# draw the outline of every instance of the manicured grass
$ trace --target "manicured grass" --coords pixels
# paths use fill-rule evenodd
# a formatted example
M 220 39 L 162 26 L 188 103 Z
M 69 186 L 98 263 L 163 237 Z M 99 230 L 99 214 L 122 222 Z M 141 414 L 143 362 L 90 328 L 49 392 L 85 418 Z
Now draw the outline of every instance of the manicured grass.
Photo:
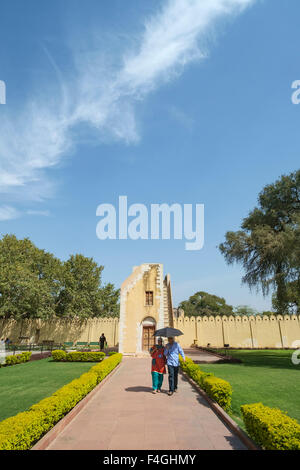
M 50 358 L 44 359 L 7 367 L 0 368 L 0 421 L 27 409 L 32 405 L 55 392 L 58 389 L 89 370 L 96 363 L 77 363 L 73 362 L 65 363 L 55 362 Z
M 211 372 L 223 379 L 229 381 L 233 388 L 232 405 L 233 418 L 243 427 L 240 409 L 241 405 L 246 404 L 260 402 L 267 406 L 280 408 L 282 411 L 286 411 L 291 417 L 296 418 L 300 423 L 300 366 L 293 365 L 291 359 L 292 351 L 284 350 L 261 350 L 257 351 L 243 350 L 229 350 L 229 354 L 242 360 L 243 364 L 201 364 L 200 367 L 202 371 Z

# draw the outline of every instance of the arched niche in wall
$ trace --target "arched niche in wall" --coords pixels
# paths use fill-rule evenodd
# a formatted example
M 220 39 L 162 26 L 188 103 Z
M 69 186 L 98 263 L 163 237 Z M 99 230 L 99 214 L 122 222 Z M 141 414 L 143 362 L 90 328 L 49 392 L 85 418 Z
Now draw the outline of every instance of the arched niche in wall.
M 144 326 L 155 326 L 156 324 L 156 322 L 154 318 L 149 316 L 148 316 L 144 318 L 141 323 Z

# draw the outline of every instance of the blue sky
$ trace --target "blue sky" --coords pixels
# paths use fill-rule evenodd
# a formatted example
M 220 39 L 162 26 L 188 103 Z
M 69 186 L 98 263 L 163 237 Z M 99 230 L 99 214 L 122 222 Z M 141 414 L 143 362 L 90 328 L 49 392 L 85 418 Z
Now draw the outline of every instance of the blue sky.
M 228 267 L 217 248 L 227 230 L 237 230 L 242 220 L 255 205 L 259 191 L 281 175 L 299 169 L 299 146 L 300 107 L 291 104 L 292 82 L 300 78 L 299 23 L 300 3 L 295 0 L 260 0 L 131 0 L 126 2 L 119 0 L 100 1 L 57 0 L 41 2 L 37 0 L 13 0 L 0 5 L 0 79 L 5 81 L 7 90 L 6 105 L 0 105 L 0 233 L 14 233 L 19 237 L 29 237 L 39 246 L 66 260 L 71 253 L 80 252 L 105 266 L 104 281 L 113 281 L 118 287 L 134 266 L 146 262 L 161 262 L 171 275 L 175 305 L 200 289 L 222 296 L 232 305 L 248 304 L 260 310 L 270 309 L 270 299 L 241 285 L 242 270 L 239 266 Z M 96 236 L 96 207 L 103 202 L 117 205 L 119 195 L 128 195 L 128 203 L 180 203 L 205 203 L 205 245 L 201 251 L 185 251 L 183 240 L 99 240 Z

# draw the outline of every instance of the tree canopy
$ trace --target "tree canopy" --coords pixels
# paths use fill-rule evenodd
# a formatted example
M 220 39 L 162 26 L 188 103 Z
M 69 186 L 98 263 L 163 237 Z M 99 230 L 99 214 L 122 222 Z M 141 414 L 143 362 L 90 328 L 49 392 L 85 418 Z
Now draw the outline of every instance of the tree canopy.
M 284 313 L 288 311 L 289 302 L 289 283 L 296 283 L 299 287 L 300 273 L 300 170 L 287 176 L 283 176 L 276 182 L 265 187 L 259 195 L 258 200 L 258 207 L 255 207 L 243 221 L 239 231 L 226 233 L 225 240 L 219 247 L 228 264 L 241 263 L 245 271 L 242 281 L 250 287 L 261 288 L 263 294 L 268 294 L 271 288 L 275 290 L 273 305 L 277 313 Z
M 66 261 L 61 261 L 52 254 L 38 248 L 27 238 L 19 240 L 13 235 L 5 235 L 0 241 L 0 317 L 29 318 L 48 318 L 53 316 L 64 317 L 92 317 L 118 315 L 119 309 L 119 290 L 115 289 L 112 283 L 102 286 L 101 277 L 103 266 L 98 266 L 94 260 L 79 254 L 73 255 Z
M 300 280 L 298 280 L 291 282 L 287 283 L 286 288 L 286 303 L 287 301 L 286 313 L 291 314 L 300 314 Z M 272 305 L 274 310 L 277 311 L 279 310 L 278 300 L 276 294 L 273 294 L 272 299 Z
M 259 312 L 251 307 L 247 305 L 240 305 L 234 308 L 234 315 L 237 316 L 242 316 L 240 315 L 247 316 L 254 316 L 259 314 Z
M 187 301 L 183 301 L 179 304 L 179 308 L 184 309 L 185 316 L 209 316 L 226 315 L 228 316 L 233 314 L 233 306 L 227 305 L 225 299 L 202 291 L 200 291 L 191 296 Z

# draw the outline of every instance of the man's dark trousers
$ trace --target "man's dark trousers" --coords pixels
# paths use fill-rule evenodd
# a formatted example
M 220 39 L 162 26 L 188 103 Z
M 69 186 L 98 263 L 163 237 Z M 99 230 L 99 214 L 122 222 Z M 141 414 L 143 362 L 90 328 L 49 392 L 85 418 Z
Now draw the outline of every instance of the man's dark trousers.
M 174 366 L 168 365 L 168 369 L 169 387 L 169 391 L 174 392 L 176 389 L 177 391 L 178 380 L 178 376 L 179 366 Z

